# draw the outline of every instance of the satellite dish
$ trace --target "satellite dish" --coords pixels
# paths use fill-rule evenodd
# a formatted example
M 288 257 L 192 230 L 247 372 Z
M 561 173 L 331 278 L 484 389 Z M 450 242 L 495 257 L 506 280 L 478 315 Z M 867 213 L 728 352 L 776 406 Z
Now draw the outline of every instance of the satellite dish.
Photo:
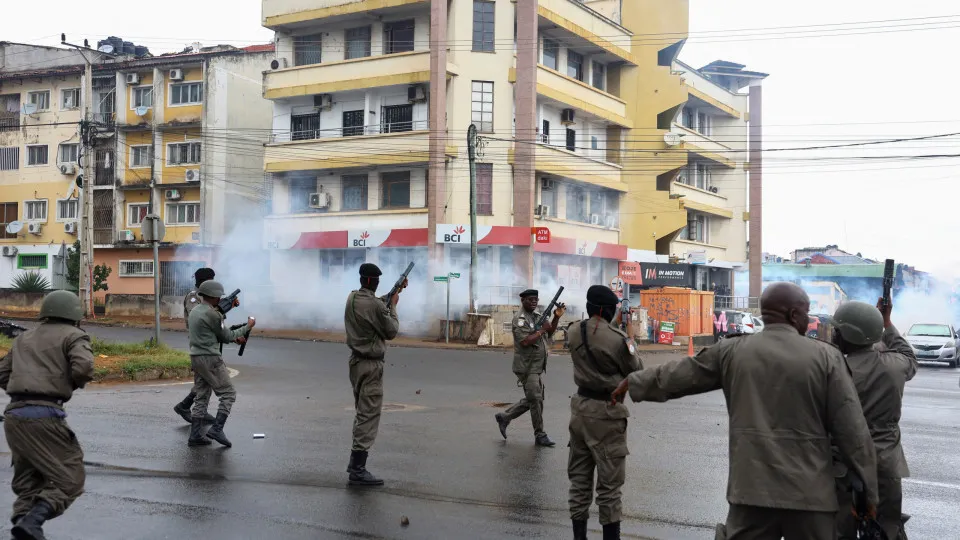
M 149 108 L 145 106 L 139 106 L 134 109 L 136 114 L 141 117 L 142 117 L 148 112 Z
M 20 221 L 14 221 L 9 223 L 6 227 L 6 232 L 9 234 L 18 234 L 23 228 L 24 224 Z
M 681 136 L 676 133 L 672 132 L 664 133 L 664 142 L 669 146 L 675 146 L 679 145 L 682 141 Z
M 103 53 L 110 54 L 114 52 L 114 48 L 112 45 L 108 44 L 103 44 L 105 45 L 100 46 L 98 50 Z
M 24 103 L 22 108 L 23 114 L 27 115 L 31 115 L 37 113 L 37 105 L 33 103 Z

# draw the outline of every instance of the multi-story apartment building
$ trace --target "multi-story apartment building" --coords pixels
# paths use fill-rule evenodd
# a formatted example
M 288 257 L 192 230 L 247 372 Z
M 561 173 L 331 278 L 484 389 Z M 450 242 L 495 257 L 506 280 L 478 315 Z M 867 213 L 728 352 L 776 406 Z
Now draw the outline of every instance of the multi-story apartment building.
M 263 25 L 276 31 L 277 61 L 263 76 L 264 96 L 274 102 L 274 133 L 263 160 L 272 188 L 272 210 L 264 226 L 274 280 L 343 281 L 353 288 L 358 264 L 370 260 L 392 270 L 408 260 L 418 260 L 420 274 L 467 271 L 470 251 L 467 128 L 474 123 L 482 141 L 476 168 L 481 302 L 494 299 L 514 301 L 510 287 L 563 283 L 576 295 L 590 284 L 610 281 L 630 248 L 654 251 L 667 245 L 688 222 L 681 201 L 658 188 L 658 182 L 687 165 L 686 153 L 663 142 L 688 93 L 672 66 L 687 30 L 687 2 L 596 0 L 263 0 Z M 551 230 L 550 242 L 536 243 L 530 230 L 541 225 Z M 651 34 L 670 35 L 653 47 L 636 36 Z

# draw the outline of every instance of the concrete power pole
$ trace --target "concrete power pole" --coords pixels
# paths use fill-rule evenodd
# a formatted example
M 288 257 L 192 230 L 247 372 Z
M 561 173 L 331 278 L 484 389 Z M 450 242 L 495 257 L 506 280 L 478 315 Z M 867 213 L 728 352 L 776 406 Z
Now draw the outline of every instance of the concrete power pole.
M 762 236 L 762 205 L 763 189 L 762 174 L 763 170 L 762 157 L 762 88 L 758 81 L 749 87 L 749 201 L 748 205 L 749 215 L 749 296 L 758 299 L 762 292 L 762 255 L 763 251 Z
M 468 129 L 468 150 L 470 183 L 469 190 L 470 233 L 471 247 L 469 286 L 469 313 L 476 313 L 477 273 L 477 260 L 478 256 L 477 245 L 477 209 L 476 176 L 477 130 L 475 125 L 471 124 Z

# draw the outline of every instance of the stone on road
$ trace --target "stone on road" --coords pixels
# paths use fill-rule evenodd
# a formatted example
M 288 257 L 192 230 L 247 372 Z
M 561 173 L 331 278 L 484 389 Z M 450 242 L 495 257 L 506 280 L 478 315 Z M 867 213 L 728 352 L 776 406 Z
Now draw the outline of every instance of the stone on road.
M 522 394 L 510 372 L 510 355 L 506 352 L 390 348 L 385 369 L 386 410 L 367 467 L 387 482 L 383 488 L 349 488 L 346 473 L 353 416 L 345 345 L 256 338 L 239 358 L 235 346 L 225 347 L 225 361 L 241 373 L 234 380 L 239 396 L 226 430 L 235 443 L 233 448 L 187 448 L 188 427 L 171 409 L 186 394 L 188 386 L 90 385 L 68 404 L 69 421 L 82 442 L 89 465 L 86 492 L 67 513 L 47 525 L 48 537 L 59 540 L 212 538 L 331 539 L 365 538 L 418 539 L 564 538 L 569 536 L 566 465 L 570 395 L 574 389 L 568 356 L 552 356 L 546 375 L 545 424 L 557 447 L 535 448 L 529 417 L 512 422 L 504 442 L 492 415 Z M 722 394 L 716 392 L 664 404 L 630 404 L 628 476 L 624 492 L 624 538 L 709 539 L 726 512 L 727 420 Z M 906 389 L 902 439 L 914 477 L 904 481 L 905 511 L 913 515 L 908 533 L 915 538 L 951 537 L 960 527 L 960 518 L 952 511 L 960 491 L 957 370 L 924 367 Z M 94 328 L 90 332 L 106 339 L 133 341 L 149 338 L 150 330 Z M 11 468 L 1 471 L 0 505 L 9 513 Z M 184 349 L 185 333 L 163 333 L 164 342 Z M 599 536 L 595 507 L 590 520 L 591 536 Z M 647 364 L 665 362 L 670 356 L 648 356 Z

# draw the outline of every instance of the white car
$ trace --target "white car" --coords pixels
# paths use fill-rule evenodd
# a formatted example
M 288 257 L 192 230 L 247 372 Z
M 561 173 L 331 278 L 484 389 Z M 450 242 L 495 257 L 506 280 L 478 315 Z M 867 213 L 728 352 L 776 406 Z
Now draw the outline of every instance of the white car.
M 960 337 L 952 326 L 948 324 L 935 324 L 925 323 L 912 325 L 904 336 L 913 348 L 918 360 L 923 361 L 946 362 L 951 368 L 956 368 L 960 359 L 958 352 L 958 341 Z

